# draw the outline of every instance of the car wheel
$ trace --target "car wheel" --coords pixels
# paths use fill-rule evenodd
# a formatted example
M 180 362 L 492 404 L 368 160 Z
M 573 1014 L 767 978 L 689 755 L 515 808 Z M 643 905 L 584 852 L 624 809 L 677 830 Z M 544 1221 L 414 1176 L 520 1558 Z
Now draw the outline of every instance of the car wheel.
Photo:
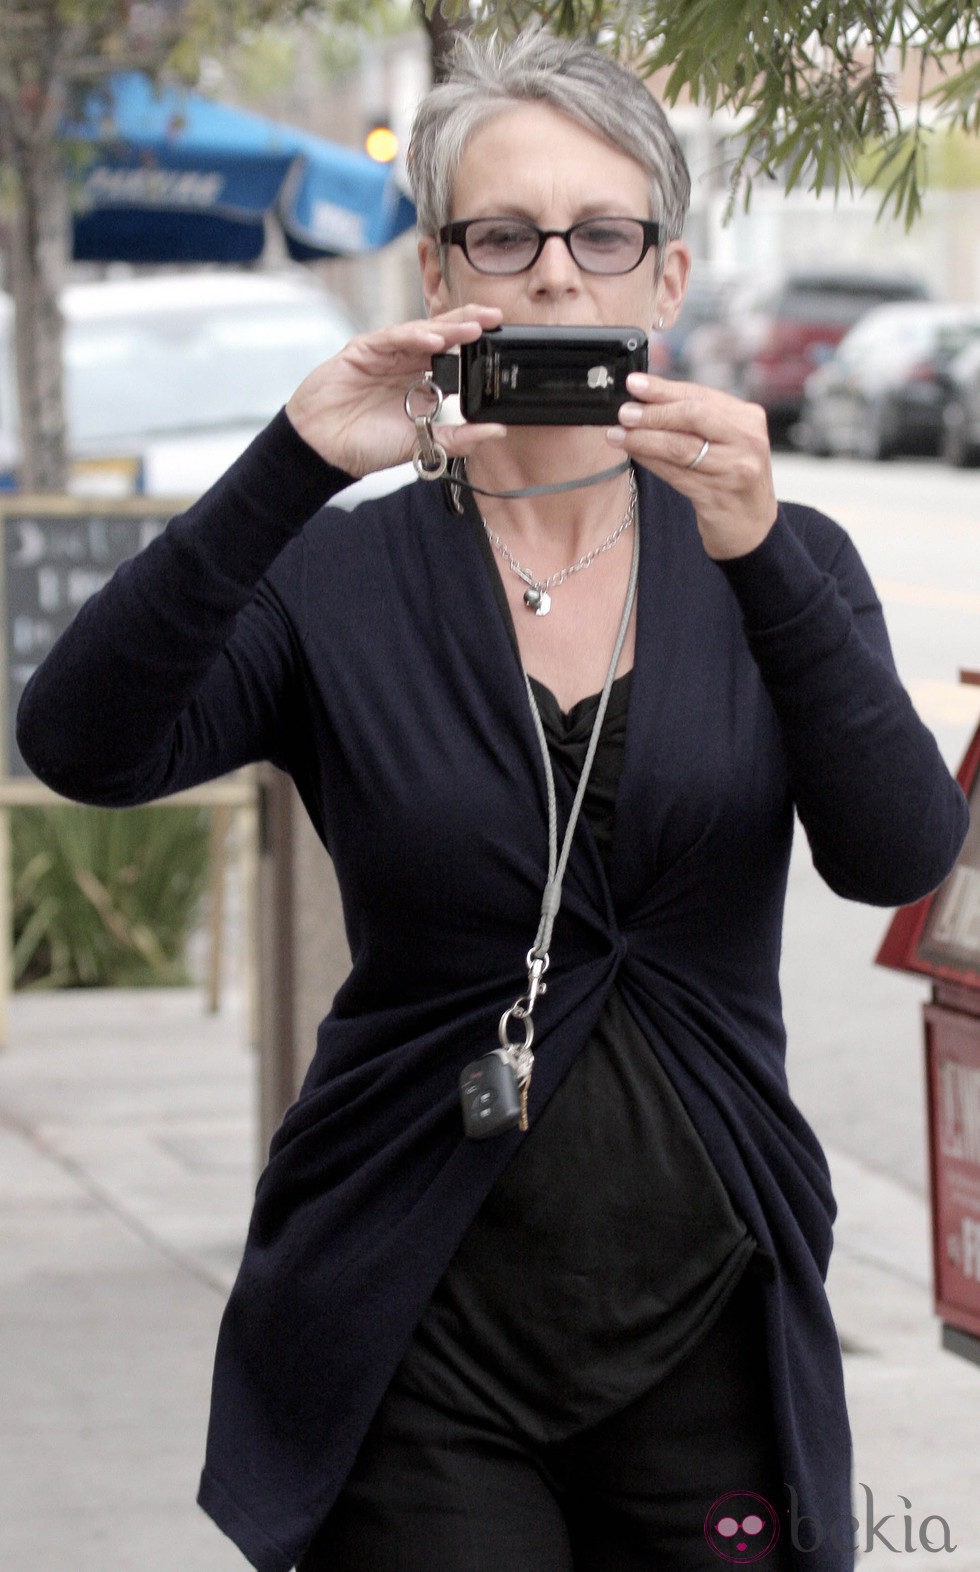
M 970 442 L 968 432 L 968 418 L 966 409 L 960 400 L 954 398 L 947 401 L 943 410 L 940 443 L 940 455 L 946 462 L 959 467 L 967 467 L 980 462 L 980 449 Z
M 797 450 L 819 458 L 830 457 L 831 449 L 824 434 L 812 414 L 805 412 L 799 421 L 790 427 L 789 438 L 791 446 Z
M 767 425 L 770 444 L 774 449 L 779 448 L 783 449 L 791 446 L 790 437 L 790 430 L 793 423 L 793 417 L 785 414 L 774 414 L 770 412 L 767 415 Z
M 889 428 L 887 406 L 883 401 L 868 405 L 864 413 L 861 425 L 857 435 L 857 455 L 863 459 L 876 461 L 890 459 L 895 453 L 894 440 Z

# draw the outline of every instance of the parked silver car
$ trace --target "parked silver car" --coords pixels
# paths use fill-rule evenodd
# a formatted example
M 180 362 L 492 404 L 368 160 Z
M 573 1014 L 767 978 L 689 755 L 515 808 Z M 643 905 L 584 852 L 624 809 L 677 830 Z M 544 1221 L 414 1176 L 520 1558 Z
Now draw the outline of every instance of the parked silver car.
M 309 370 L 340 348 L 357 329 L 342 306 L 312 277 L 302 273 L 272 274 L 226 269 L 222 271 L 186 271 L 68 286 L 61 300 L 65 321 L 65 388 L 74 491 L 123 494 L 133 490 L 155 495 L 198 495 L 214 481 L 281 406 Z M 12 302 L 0 294 L 0 467 L 7 488 L 16 483 L 18 436 L 12 346 Z
M 980 465 L 980 336 L 951 361 L 943 378 L 944 396 L 940 450 L 946 461 L 959 466 Z
M 942 436 L 946 368 L 968 344 L 980 338 L 980 308 L 923 303 L 904 303 L 875 308 L 846 335 L 831 358 L 806 380 L 802 416 L 792 435 L 796 444 L 818 454 L 854 454 L 867 458 L 887 458 L 900 453 L 937 453 Z

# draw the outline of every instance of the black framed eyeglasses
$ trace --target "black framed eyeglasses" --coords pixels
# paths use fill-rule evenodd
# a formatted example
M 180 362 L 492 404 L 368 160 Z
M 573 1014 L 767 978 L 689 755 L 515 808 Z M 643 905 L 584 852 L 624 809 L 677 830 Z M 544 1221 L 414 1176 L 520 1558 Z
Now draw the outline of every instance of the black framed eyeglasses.
M 547 241 L 552 238 L 560 238 L 581 270 L 591 274 L 617 275 L 628 273 L 637 267 L 650 248 L 659 244 L 660 226 L 658 222 L 631 218 L 598 216 L 579 221 L 565 230 L 543 230 L 524 218 L 492 216 L 451 222 L 439 229 L 438 238 L 442 244 L 459 245 L 472 268 L 484 274 L 515 275 L 530 269 L 538 259 Z

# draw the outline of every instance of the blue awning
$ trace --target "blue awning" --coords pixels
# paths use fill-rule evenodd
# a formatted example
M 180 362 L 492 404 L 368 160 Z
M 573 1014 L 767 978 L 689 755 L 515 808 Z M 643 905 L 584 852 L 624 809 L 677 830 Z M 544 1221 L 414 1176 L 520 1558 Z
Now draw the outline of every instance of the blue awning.
M 297 260 L 356 254 L 381 247 L 415 222 L 415 207 L 399 185 L 394 170 L 362 154 L 260 116 L 175 88 L 160 89 L 140 73 L 119 73 L 90 95 L 79 118 L 63 126 L 64 139 L 91 155 L 83 159 L 75 195 L 73 257 L 80 261 L 125 261 L 150 263 L 251 262 L 261 256 L 270 215 L 281 225 L 289 254 Z

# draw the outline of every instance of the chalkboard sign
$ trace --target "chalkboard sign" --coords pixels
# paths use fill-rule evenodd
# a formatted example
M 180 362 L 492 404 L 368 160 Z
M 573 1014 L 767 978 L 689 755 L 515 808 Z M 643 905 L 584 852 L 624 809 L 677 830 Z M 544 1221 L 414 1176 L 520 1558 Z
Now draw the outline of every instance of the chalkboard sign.
M 2 774 L 11 779 L 31 776 L 17 748 L 14 733 L 17 705 L 28 679 L 80 608 L 111 576 L 118 565 L 148 544 L 186 503 L 173 499 L 46 497 L 14 494 L 0 497 L 0 520 L 3 532 L 2 561 L 4 633 L 4 675 L 0 700 L 4 707 Z

